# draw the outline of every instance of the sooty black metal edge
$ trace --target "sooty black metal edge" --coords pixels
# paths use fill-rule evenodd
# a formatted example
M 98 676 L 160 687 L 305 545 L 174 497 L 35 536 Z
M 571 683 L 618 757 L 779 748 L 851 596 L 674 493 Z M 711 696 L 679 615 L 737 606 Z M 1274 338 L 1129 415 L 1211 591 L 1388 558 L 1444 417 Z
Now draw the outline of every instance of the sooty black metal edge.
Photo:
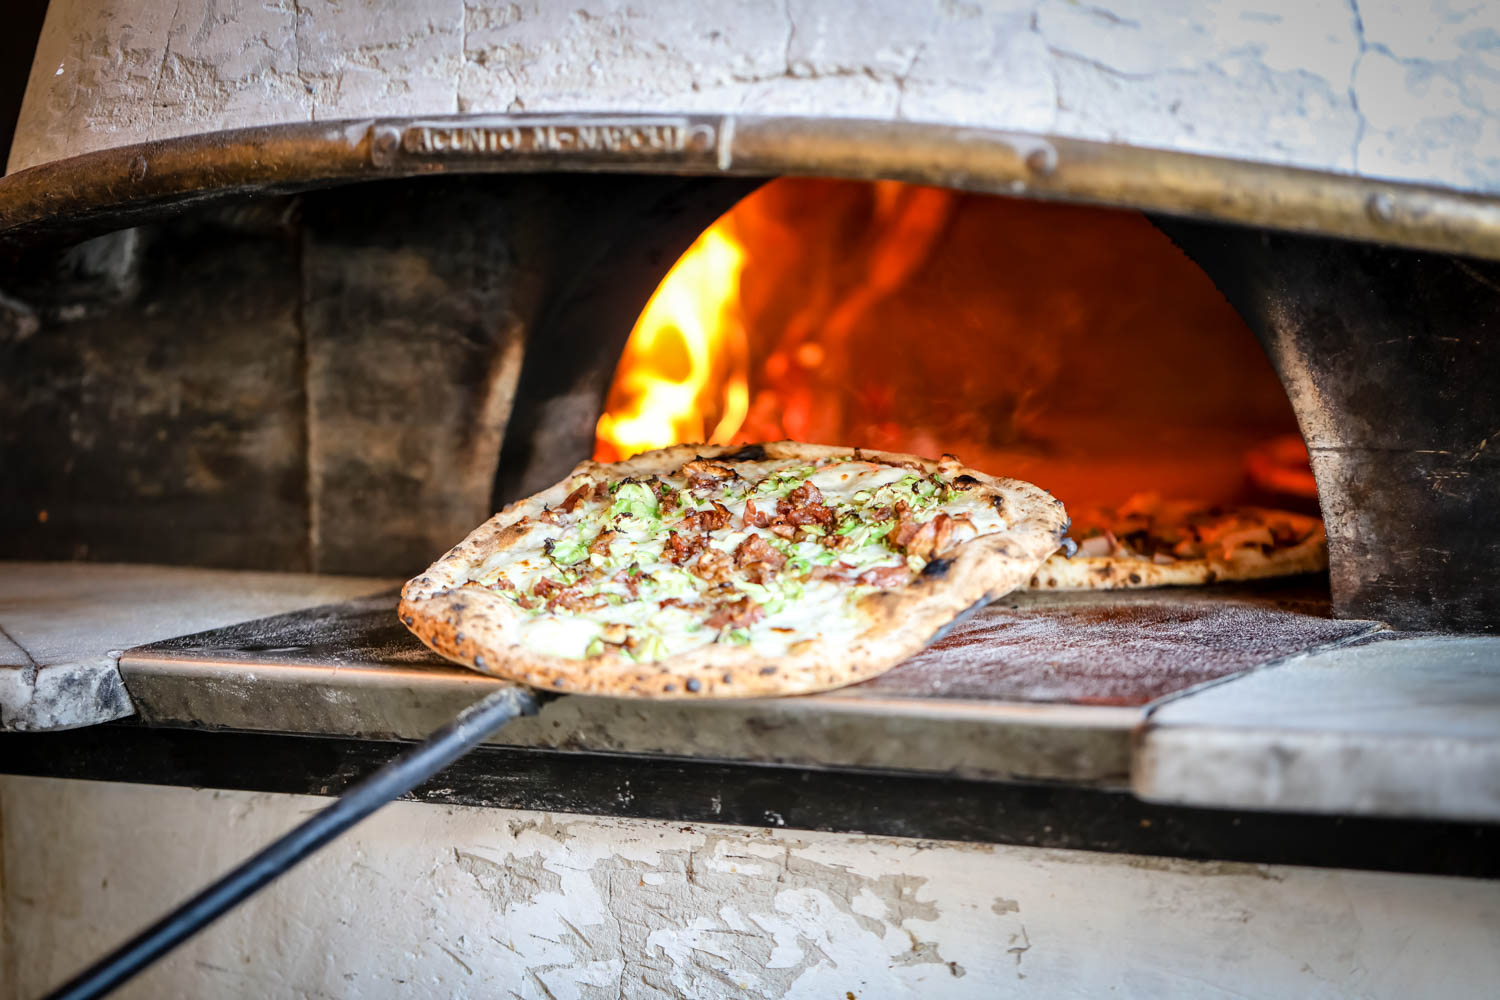
M 724 825 L 1128 854 L 1197 861 L 1225 861 L 1500 879 L 1500 824 L 1203 808 L 1146 803 L 1124 790 L 1057 782 L 980 780 L 932 773 L 703 760 L 649 755 L 482 745 L 445 770 L 441 779 L 416 786 L 405 798 L 415 802 L 712 825 Z M 38 777 L 302 795 L 336 795 L 409 748 L 403 741 L 155 727 L 132 723 L 114 723 L 54 733 L 0 735 L 0 772 Z

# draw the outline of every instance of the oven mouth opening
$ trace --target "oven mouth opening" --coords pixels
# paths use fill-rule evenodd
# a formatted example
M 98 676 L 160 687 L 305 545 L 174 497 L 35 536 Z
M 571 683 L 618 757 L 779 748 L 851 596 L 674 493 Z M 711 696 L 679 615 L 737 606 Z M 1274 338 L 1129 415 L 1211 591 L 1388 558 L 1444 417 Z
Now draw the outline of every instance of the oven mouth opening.
M 948 451 L 981 471 L 1028 480 L 1050 491 L 1076 513 L 1180 501 L 1207 507 L 1259 506 L 1317 515 L 1319 499 L 1291 403 L 1258 340 L 1198 265 L 1139 212 L 1025 200 L 889 181 L 779 178 L 750 193 L 703 231 L 662 280 L 636 321 L 618 364 L 597 427 L 594 458 L 611 462 L 651 448 L 694 442 L 728 444 L 787 439 L 935 456 Z

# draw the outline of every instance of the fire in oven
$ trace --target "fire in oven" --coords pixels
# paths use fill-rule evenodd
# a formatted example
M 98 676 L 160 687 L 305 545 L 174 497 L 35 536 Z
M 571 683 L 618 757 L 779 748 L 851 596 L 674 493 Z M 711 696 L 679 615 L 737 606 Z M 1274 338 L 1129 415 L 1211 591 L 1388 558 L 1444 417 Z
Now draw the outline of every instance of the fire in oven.
M 1091 943 L 1032 911 L 1048 883 L 1077 911 L 1076 863 L 1115 915 L 1138 893 L 1176 893 L 1133 981 L 1138 995 L 1170 995 L 1162 969 L 1237 990 L 1299 947 L 1321 963 L 1319 920 L 1343 933 L 1408 886 L 1389 932 L 1493 921 L 1500 762 L 1500 519 L 1492 438 L 1500 426 L 1500 206 L 1475 186 L 1256 157 L 935 120 L 781 113 L 473 110 L 420 108 L 289 124 L 271 119 L 65 151 L 33 134 L 0 182 L 0 808 L 7 880 L 0 910 L 18 995 L 99 996 L 138 974 L 163 991 L 274 993 L 264 957 L 287 946 L 303 879 L 348 959 L 295 970 L 299 990 L 382 997 L 419 981 L 434 996 L 520 983 L 540 997 L 616 985 L 623 996 L 803 995 L 868 950 L 875 969 L 831 995 L 882 996 L 929 981 L 964 997 L 971 973 L 1023 981 L 1043 926 L 1075 957 Z M 217 814 L 203 794 L 222 795 L 236 816 L 207 867 L 177 872 L 145 832 L 160 814 L 202 843 Z M 1253 942 L 1236 958 L 1206 922 L 1212 896 L 1253 922 L 1302 927 L 1307 942 Z M 367 927 L 381 884 L 426 879 L 432 926 Z M 119 853 L 173 891 L 124 888 L 87 825 L 110 808 L 126 816 Z M 45 900 L 71 865 L 100 883 L 94 923 Z M 1429 944 L 1479 971 L 1494 963 L 1446 932 Z M 222 930 L 240 927 L 245 971 L 229 984 Z M 1333 917 L 1319 879 L 1344 879 L 1354 918 Z M 486 905 L 493 946 L 450 932 Z M 1005 875 L 1027 896 L 968 895 Z M 358 936 L 411 952 L 377 960 Z M 510 30 L 496 7 L 474 37 Z M 419 828 L 460 844 L 431 855 Z M 1043 996 L 1067 977 L 1040 969 Z

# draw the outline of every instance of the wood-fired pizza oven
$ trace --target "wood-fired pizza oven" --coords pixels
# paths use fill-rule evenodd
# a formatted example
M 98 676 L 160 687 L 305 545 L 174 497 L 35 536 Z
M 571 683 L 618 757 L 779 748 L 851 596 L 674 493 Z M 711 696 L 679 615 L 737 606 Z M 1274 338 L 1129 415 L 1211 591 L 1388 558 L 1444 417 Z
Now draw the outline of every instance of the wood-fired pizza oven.
M 696 410 L 669 433 L 738 440 L 776 433 L 916 451 L 956 450 L 979 467 L 1028 479 L 1079 505 L 1149 490 L 1297 507 L 1326 521 L 1330 572 L 1283 581 L 1095 594 L 1013 593 L 881 678 L 798 699 L 667 703 L 559 696 L 414 795 L 448 804 L 1044 847 L 1193 859 L 1495 877 L 1500 756 L 1500 488 L 1500 176 L 1491 28 L 1448 6 L 1207 3 L 1178 10 L 1064 3 L 802 4 L 230 3 L 52 0 L 0 194 L 0 792 L 25 775 L 270 792 L 330 794 L 504 682 L 454 667 L 422 648 L 394 618 L 394 590 L 504 503 L 555 482 L 579 459 L 627 446 L 617 380 L 643 357 L 632 331 L 666 278 L 714 265 L 697 304 L 725 294 L 777 334 L 671 341 L 649 358 Z M 1314 479 L 1245 478 L 1246 456 L 1302 455 Z M 454 851 L 455 885 L 502 883 L 506 866 Z M 52 940 L 85 940 L 40 907 L 15 926 Z M 727 218 L 740 220 L 732 270 L 709 260 Z M 178 993 L 208 992 L 208 962 L 168 973 Z M 283 952 L 265 920 L 249 928 L 245 954 Z M 939 954 L 915 936 L 892 976 Z M 39 840 L 6 836 L 9 875 Z M 1261 983 L 1193 966 L 1182 982 Z M 1000 897 L 965 921 L 1021 919 Z M 18 946 L 31 985 L 60 974 Z M 718 919 L 709 909 L 661 917 L 664 927 Z M 1098 986 L 1037 976 L 1039 994 Z M 1022 968 L 1023 926 L 1000 961 Z M 648 889 L 632 867 L 613 898 Z M 411 930 L 380 945 L 404 953 Z
M 973 97 L 966 42 L 941 31 L 913 49 L 895 114 L 849 114 L 864 106 L 824 87 L 824 63 L 864 59 L 879 82 L 882 54 L 835 34 L 803 53 L 793 32 L 780 92 L 759 91 L 715 62 L 758 52 L 748 37 L 714 38 L 689 91 L 716 79 L 720 105 L 741 91 L 753 113 L 703 111 L 684 96 L 640 102 L 606 75 L 579 97 L 551 78 L 502 106 L 480 96 L 496 59 L 525 59 L 506 12 L 464 15 L 457 51 L 465 65 L 448 109 L 429 92 L 447 64 L 383 63 L 387 49 L 349 33 L 361 22 L 309 8 L 283 24 L 230 18 L 194 34 L 173 19 L 149 100 L 87 38 L 132 52 L 136 37 L 99 12 L 60 13 L 44 29 L 8 175 L 0 181 L 0 557 L 397 576 L 413 573 L 502 504 L 554 481 L 600 442 L 601 416 L 629 333 L 659 283 L 704 231 L 731 210 L 780 198 L 761 258 L 785 258 L 772 306 L 806 327 L 802 366 L 819 368 L 816 388 L 859 382 L 853 405 L 881 410 L 855 429 L 806 431 L 842 443 L 974 454 L 1078 503 L 1096 497 L 1084 485 L 1232 498 L 1224 488 L 1252 437 L 1301 434 L 1329 540 L 1332 617 L 1403 629 L 1490 633 L 1500 627 L 1500 207 L 1484 190 L 1484 159 L 1445 139 L 1405 144 L 1378 172 L 1339 168 L 1317 142 L 1276 157 L 1235 154 L 1252 140 L 1204 107 L 1220 133 L 1123 117 L 1102 142 L 1085 122 L 1057 117 L 1057 133 L 1006 128 L 1027 118 Z M 944 245 L 950 256 L 915 322 L 877 293 L 860 308 L 889 318 L 834 349 L 852 303 L 915 246 Z M 1070 470 L 1028 460 L 1027 408 L 1044 387 L 1048 402 L 1029 421 L 1073 446 Z M 821 206 L 940 206 L 899 212 L 878 245 Z M 278 55 L 256 70 L 224 58 L 289 45 L 298 51 L 289 77 Z M 855 294 L 830 292 L 863 259 L 869 280 Z M 670 42 L 683 25 L 664 19 L 630 28 Z M 979 308 L 1010 296 L 1034 304 L 1006 318 Z M 804 434 L 786 413 L 752 427 Z
M 1449 192 L 1254 164 L 946 127 L 793 117 L 547 115 L 466 117 L 270 127 L 105 151 L 21 171 L 4 180 L 6 241 L 3 544 L 7 558 L 166 562 L 223 567 L 398 574 L 417 569 L 497 505 L 552 482 L 592 448 L 605 393 L 633 321 L 668 268 L 703 229 L 774 173 L 897 179 L 1012 197 L 1111 202 L 1143 213 L 1205 273 L 1260 340 L 1282 383 L 1310 452 L 1329 536 L 1334 613 L 1408 628 L 1492 631 L 1500 620 L 1500 591 L 1489 569 L 1500 555 L 1496 470 L 1488 441 L 1499 425 L 1500 350 L 1490 341 L 1500 304 L 1489 202 Z M 1006 272 L 1005 251 L 1031 262 L 1040 250 L 997 235 L 996 281 Z M 1142 403 L 1123 373 L 1117 406 L 1127 415 Z M 1089 215 L 1057 206 L 1057 226 L 1087 226 Z M 1121 294 L 1104 284 L 1075 292 L 1092 300 Z

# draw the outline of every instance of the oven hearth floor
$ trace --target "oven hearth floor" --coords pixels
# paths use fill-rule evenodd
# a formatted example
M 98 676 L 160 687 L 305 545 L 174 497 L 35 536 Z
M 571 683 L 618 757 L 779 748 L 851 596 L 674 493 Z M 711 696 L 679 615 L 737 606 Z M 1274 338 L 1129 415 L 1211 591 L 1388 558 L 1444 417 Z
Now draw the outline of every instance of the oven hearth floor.
M 983 780 L 1046 780 L 1134 790 L 1144 798 L 1181 804 L 1500 820 L 1500 678 L 1500 639 L 1393 634 L 1374 622 L 1332 620 L 1320 581 L 1288 583 L 1119 593 L 1010 595 L 955 627 L 945 638 L 880 678 L 840 691 L 787 699 L 665 703 L 566 695 L 499 733 L 495 742 L 512 747 L 952 775 Z M 380 739 L 419 739 L 501 682 L 454 666 L 429 653 L 396 622 L 391 582 L 166 568 L 51 564 L 0 564 L 0 681 L 81 664 L 118 669 L 135 715 L 146 725 Z
M 1205 591 L 1012 595 L 960 623 L 943 639 L 878 679 L 834 692 L 791 699 L 659 702 L 573 696 L 547 707 L 540 719 L 515 723 L 496 738 L 505 744 L 807 764 L 912 769 L 990 778 L 1020 777 L 1121 783 L 1129 769 L 1129 733 L 1142 720 L 1142 706 L 1173 692 L 1374 632 L 1376 623 L 1331 620 L 1314 586 L 1303 584 Z M 155 722 L 332 734 L 421 736 L 497 681 L 451 665 L 422 646 L 394 619 L 394 591 L 160 642 L 127 652 L 120 665 L 142 717 Z

